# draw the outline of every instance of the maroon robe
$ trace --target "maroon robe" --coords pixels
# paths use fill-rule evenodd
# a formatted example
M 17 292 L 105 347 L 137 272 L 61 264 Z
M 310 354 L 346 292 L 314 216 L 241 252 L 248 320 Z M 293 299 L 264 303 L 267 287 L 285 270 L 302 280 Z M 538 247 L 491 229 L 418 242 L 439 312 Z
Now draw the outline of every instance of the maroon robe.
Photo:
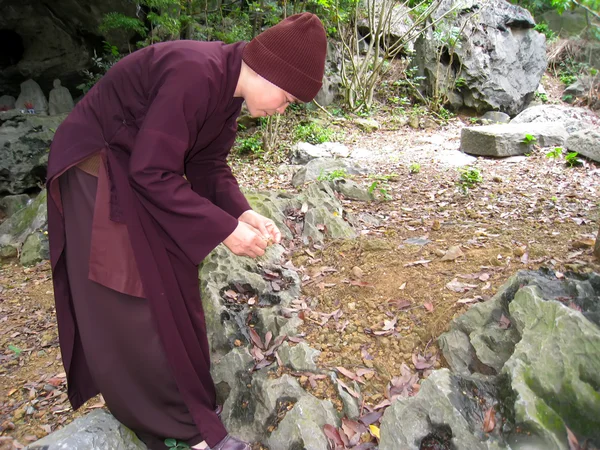
M 89 278 L 108 287 L 146 299 L 177 387 L 202 436 L 212 448 L 225 436 L 226 430 L 215 412 L 215 388 L 209 373 L 210 359 L 197 278 L 197 265 L 236 228 L 239 216 L 250 208 L 225 160 L 235 138 L 236 122 L 243 99 L 233 98 L 241 67 L 241 54 L 245 43 L 232 44 L 173 41 L 142 49 L 122 59 L 82 99 L 57 131 L 51 147 L 48 169 L 48 220 L 51 258 L 61 352 L 67 374 L 69 398 L 75 410 L 98 392 L 85 357 L 74 312 L 65 257 L 65 227 L 58 178 L 67 170 L 94 154 L 102 154 L 102 165 L 94 215 Z M 99 254 L 102 243 L 113 244 L 110 251 Z M 113 238 L 122 243 L 124 236 L 129 237 L 124 245 L 114 245 Z M 124 272 L 133 282 L 122 281 Z M 99 214 L 104 209 L 109 221 Z M 122 263 L 133 257 L 131 264 Z

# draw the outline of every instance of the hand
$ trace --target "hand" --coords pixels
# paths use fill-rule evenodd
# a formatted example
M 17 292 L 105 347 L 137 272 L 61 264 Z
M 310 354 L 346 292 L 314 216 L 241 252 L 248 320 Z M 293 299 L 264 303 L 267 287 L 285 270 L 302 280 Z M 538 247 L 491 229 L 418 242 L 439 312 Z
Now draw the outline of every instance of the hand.
M 247 210 L 237 219 L 252 226 L 258 230 L 267 241 L 271 239 L 273 243 L 279 244 L 281 240 L 281 233 L 273 221 L 259 214 L 252 210 Z
M 267 245 L 267 241 L 263 239 L 259 231 L 252 226 L 239 220 L 236 229 L 222 242 L 233 254 L 240 256 L 248 256 L 254 258 L 264 255 Z

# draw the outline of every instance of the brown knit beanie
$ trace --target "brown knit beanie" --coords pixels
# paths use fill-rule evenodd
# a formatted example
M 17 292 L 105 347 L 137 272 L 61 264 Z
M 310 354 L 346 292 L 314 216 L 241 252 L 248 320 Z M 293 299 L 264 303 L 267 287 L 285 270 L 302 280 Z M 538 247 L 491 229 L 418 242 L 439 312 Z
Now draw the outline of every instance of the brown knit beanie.
M 327 47 L 327 41 L 324 28 L 318 17 L 310 13 L 303 13 L 288 17 L 276 25 L 264 31 L 247 44 L 243 52 L 242 59 L 248 66 L 261 76 L 303 102 L 310 102 L 316 96 L 322 85 Z

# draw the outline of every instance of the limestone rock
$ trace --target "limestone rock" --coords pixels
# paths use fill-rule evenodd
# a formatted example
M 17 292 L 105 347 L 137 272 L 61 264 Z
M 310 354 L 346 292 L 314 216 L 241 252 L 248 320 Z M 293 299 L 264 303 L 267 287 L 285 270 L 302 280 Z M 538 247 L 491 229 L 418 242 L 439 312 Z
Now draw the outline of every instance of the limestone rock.
M 50 259 L 49 244 L 47 234 L 40 232 L 34 232 L 27 237 L 22 247 L 19 262 L 24 266 L 30 266 L 42 261 Z
M 530 146 L 524 140 L 527 134 L 531 135 L 536 138 L 535 143 L 543 147 L 563 147 L 568 136 L 567 132 L 560 123 L 540 123 L 514 124 L 508 124 L 491 125 L 476 127 L 464 127 L 461 132 L 461 150 L 466 153 L 474 155 L 503 157 L 524 154 L 530 151 Z
M 15 108 L 19 110 L 25 110 L 34 109 L 35 114 L 46 115 L 48 114 L 48 102 L 43 92 L 38 83 L 31 79 L 29 79 L 22 83 L 21 84 L 21 92 L 15 103 Z M 27 106 L 29 105 L 33 106 L 30 108 Z
M 297 371 L 304 371 L 315 372 L 317 371 L 317 367 L 315 363 L 321 352 L 312 348 L 307 343 L 303 342 L 291 347 L 286 341 L 278 351 L 280 357 L 284 365 L 288 366 Z
M 366 132 L 370 132 L 377 131 L 380 127 L 379 123 L 374 119 L 370 118 L 356 118 L 354 121 L 359 128 Z
M 453 107 L 458 108 L 462 106 L 473 108 L 480 112 L 494 110 L 514 116 L 524 109 L 532 99 L 546 68 L 545 36 L 532 29 L 535 25 L 533 17 L 526 9 L 502 0 L 492 0 L 483 5 L 474 0 L 443 0 L 430 19 L 438 22 L 445 13 L 447 17 L 435 24 L 435 33 L 431 28 L 418 37 L 415 47 L 419 75 L 424 76 L 424 90 L 428 93 L 433 91 L 436 86 L 447 92 Z M 447 40 L 459 29 L 458 45 L 451 47 L 453 54 L 443 56 L 439 68 L 437 56 L 441 47 L 448 49 Z M 452 14 L 447 14 L 454 7 Z
M 573 133 L 582 129 L 600 126 L 600 118 L 590 111 L 585 109 L 561 105 L 538 105 L 527 108 L 511 120 L 511 124 L 533 123 L 544 122 L 558 122 L 562 124 L 569 134 Z
M 19 195 L 11 195 L 4 197 L 0 199 L 0 209 L 4 212 L 7 217 L 9 217 L 26 206 L 30 202 L 30 197 L 24 193 Z
M 368 171 L 355 162 L 340 159 L 326 158 L 318 158 L 310 161 L 293 176 L 292 183 L 296 188 L 310 181 L 314 181 L 320 178 L 325 177 L 335 171 L 343 171 L 348 174 L 352 175 L 363 174 Z
M 487 440 L 481 425 L 480 417 L 484 416 L 486 408 L 494 404 L 497 388 L 493 383 L 477 380 L 476 378 L 466 379 L 452 375 L 448 369 L 435 370 L 422 384 L 418 394 L 410 398 L 400 398 L 387 408 L 381 420 L 381 430 L 380 450 L 417 450 L 425 448 L 449 448 L 469 450 L 501 449 L 501 442 L 496 436 L 491 436 Z M 500 414 L 496 415 L 498 423 L 500 423 Z M 436 441 L 442 445 L 433 446 Z M 473 396 L 472 392 L 477 392 L 477 396 Z
M 345 179 L 336 179 L 330 182 L 332 187 L 336 192 L 342 193 L 341 194 L 348 199 L 362 201 L 370 201 L 374 199 L 373 194 L 368 191 L 366 187 L 362 187 L 355 182 L 351 180 Z
M 510 117 L 508 114 L 496 111 L 487 111 L 481 118 L 482 123 L 487 124 L 506 123 L 510 123 Z
M 324 149 L 323 149 L 316 145 L 304 142 L 298 142 L 292 149 L 292 164 L 305 164 L 312 160 L 318 158 L 329 157 L 332 155 Z
M 0 249 L 4 249 L 1 253 L 7 253 L 15 254 L 7 248 L 19 249 L 23 244 L 29 235 L 39 230 L 43 230 L 47 223 L 46 191 L 44 189 L 32 203 L 16 213 L 1 224 L 0 225 Z
M 565 426 L 579 437 L 590 439 L 597 446 L 600 442 L 600 393 L 597 389 L 600 384 L 600 328 L 586 319 L 581 313 L 557 301 L 546 301 L 540 288 L 533 286 L 526 286 L 518 291 L 509 307 L 514 326 L 522 336 L 511 358 L 507 361 L 503 371 L 510 375 L 512 388 L 516 394 L 515 405 L 515 421 L 527 429 L 533 430 L 544 439 L 548 448 L 569 449 Z
M 137 437 L 134 432 L 130 430 L 120 423 L 110 414 L 102 410 L 95 410 L 80 418 L 75 419 L 72 423 L 31 444 L 26 450 L 62 450 L 68 449 L 79 450 L 90 449 L 97 450 L 146 450 L 147 448 Z
M 590 128 L 573 133 L 569 136 L 566 143 L 566 147 L 569 151 L 576 152 L 595 161 L 600 162 L 600 132 L 594 129 Z
M 0 173 L 6 174 L 0 178 L 0 194 L 19 194 L 37 189 L 46 181 L 47 154 L 55 132 L 55 131 L 66 116 L 45 116 L 22 114 L 15 110 L 6 112 L 0 112 Z

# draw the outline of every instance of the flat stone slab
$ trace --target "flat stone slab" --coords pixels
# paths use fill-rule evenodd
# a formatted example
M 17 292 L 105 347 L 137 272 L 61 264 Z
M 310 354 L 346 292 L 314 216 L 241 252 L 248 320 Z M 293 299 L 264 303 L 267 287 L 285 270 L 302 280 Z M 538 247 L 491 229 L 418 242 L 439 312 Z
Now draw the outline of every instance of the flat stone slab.
M 593 129 L 583 129 L 569 136 L 566 143 L 566 146 L 569 151 L 576 152 L 597 162 L 600 162 L 600 132 Z
M 531 151 L 532 144 L 525 143 L 525 135 L 530 135 L 537 139 L 533 142 L 542 147 L 564 147 L 568 134 L 563 125 L 557 122 L 539 122 L 541 123 L 501 124 L 463 128 L 461 134 L 461 150 L 466 153 L 474 155 L 504 157 L 509 156 L 522 155 Z

